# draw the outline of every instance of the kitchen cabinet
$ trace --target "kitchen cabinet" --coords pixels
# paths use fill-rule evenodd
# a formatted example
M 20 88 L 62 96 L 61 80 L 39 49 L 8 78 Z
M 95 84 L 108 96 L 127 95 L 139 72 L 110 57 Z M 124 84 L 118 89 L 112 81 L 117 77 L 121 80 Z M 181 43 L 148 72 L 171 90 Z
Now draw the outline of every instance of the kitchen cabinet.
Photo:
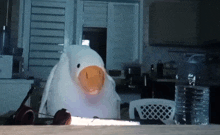
M 172 1 L 168 2 L 162 1 L 158 1 L 156 2 L 152 2 L 149 6 L 149 44 L 152 45 L 195 45 L 197 44 L 198 24 L 199 17 L 198 2 L 194 1 Z
M 185 47 L 184 46 L 193 46 L 199 47 L 209 45 L 218 45 L 220 41 L 220 29 L 219 20 L 220 22 L 219 15 L 219 10 L 220 3 L 218 0 L 206 1 L 193 0 L 189 1 L 174 1 L 152 0 L 144 1 L 144 21 L 145 32 L 144 41 L 146 44 L 155 45 L 167 46 L 168 45 Z
M 211 0 L 209 1 L 201 1 L 199 7 L 200 5 L 200 8 L 199 13 L 200 11 L 199 18 L 199 23 L 198 27 L 200 27 L 198 38 L 198 43 L 202 45 L 206 45 L 210 47 L 210 45 L 215 44 L 219 47 L 220 37 L 220 17 L 219 19 L 220 11 L 220 1 L 216 0 Z

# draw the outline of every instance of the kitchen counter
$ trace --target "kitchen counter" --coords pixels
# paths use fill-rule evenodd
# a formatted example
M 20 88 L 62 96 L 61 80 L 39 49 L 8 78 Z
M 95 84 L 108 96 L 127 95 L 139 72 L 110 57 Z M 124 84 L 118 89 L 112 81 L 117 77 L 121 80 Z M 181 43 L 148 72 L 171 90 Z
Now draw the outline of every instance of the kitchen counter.
M 212 86 L 219 86 L 220 84 L 220 80 L 209 80 L 205 82 L 204 82 L 200 85 L 198 86 L 209 86 L 207 87 Z M 168 79 L 164 78 L 160 79 L 156 78 L 151 78 L 152 81 L 161 82 L 171 82 L 176 83 L 180 83 L 182 82 L 176 79 Z

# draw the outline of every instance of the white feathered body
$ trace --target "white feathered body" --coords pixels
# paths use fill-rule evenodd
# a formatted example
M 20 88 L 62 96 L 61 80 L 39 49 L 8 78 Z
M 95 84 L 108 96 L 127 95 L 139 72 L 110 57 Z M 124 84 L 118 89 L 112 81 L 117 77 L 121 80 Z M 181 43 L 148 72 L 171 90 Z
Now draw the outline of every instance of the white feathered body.
M 52 69 L 47 81 L 43 94 L 39 111 L 41 113 L 54 116 L 57 111 L 63 108 L 67 109 L 71 114 L 73 116 L 85 117 L 92 118 L 96 116 L 100 118 L 119 118 L 120 107 L 119 106 L 120 98 L 115 90 L 115 83 L 113 79 L 106 73 L 105 77 L 105 81 L 101 92 L 97 95 L 90 95 L 83 93 L 83 92 L 77 82 L 74 81 L 71 76 L 70 59 L 66 53 L 63 53 L 58 64 Z M 43 115 L 39 115 L 39 117 L 48 117 Z

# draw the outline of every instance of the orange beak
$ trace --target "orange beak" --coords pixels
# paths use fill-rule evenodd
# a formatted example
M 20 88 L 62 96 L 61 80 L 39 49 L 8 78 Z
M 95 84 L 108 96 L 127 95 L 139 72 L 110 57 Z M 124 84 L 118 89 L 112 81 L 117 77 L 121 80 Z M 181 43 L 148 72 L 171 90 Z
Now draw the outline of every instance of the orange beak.
M 80 83 L 83 88 L 84 93 L 92 95 L 96 95 L 100 93 L 104 84 L 105 80 L 105 74 L 104 72 L 100 67 L 96 66 L 91 66 L 84 68 L 79 74 L 78 78 Z

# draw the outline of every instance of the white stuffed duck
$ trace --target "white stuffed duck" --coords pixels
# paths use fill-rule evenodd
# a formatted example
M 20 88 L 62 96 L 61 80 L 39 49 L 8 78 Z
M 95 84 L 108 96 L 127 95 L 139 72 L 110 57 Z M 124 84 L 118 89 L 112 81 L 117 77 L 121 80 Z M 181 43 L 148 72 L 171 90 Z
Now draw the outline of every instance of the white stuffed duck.
M 67 109 L 71 114 L 73 116 L 92 118 L 96 116 L 100 118 L 120 118 L 120 104 L 119 104 L 121 100 L 115 90 L 115 83 L 113 79 L 107 74 L 105 70 L 103 61 L 99 54 L 87 46 L 77 45 L 71 45 L 66 48 L 61 56 L 60 60 L 52 69 L 47 81 L 42 97 L 41 104 L 39 110 L 39 118 L 48 117 L 47 115 L 51 115 L 54 116 L 57 111 L 63 108 Z M 46 115 L 40 115 L 45 113 Z

